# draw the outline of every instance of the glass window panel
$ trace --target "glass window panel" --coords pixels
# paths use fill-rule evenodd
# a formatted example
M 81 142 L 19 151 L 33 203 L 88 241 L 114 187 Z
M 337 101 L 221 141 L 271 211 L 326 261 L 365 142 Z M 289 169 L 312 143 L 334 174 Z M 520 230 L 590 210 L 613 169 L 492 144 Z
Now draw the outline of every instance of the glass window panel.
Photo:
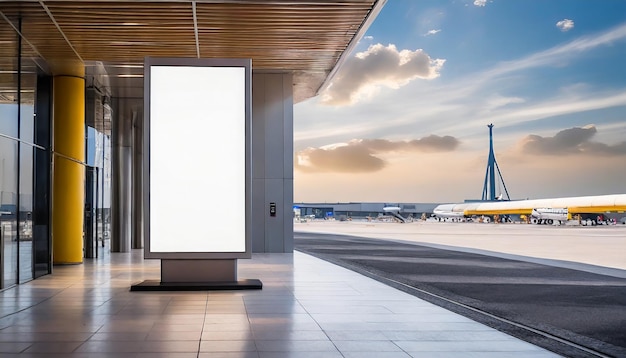
M 17 41 L 17 33 L 13 36 L 3 36 L 2 46 L 0 45 L 2 56 L 5 60 L 0 61 L 0 133 L 12 137 L 17 137 L 18 132 L 17 127 L 18 123 L 17 118 L 18 105 L 17 104 L 18 99 L 17 92 L 18 85 L 17 64 L 17 60 L 10 60 L 18 58 L 17 53 L 18 44 Z M 0 21 L 0 33 L 14 33 L 11 27 L 4 21 Z
M 4 101 L 0 105 L 0 134 L 12 137 L 17 138 L 17 120 L 18 106 L 15 102 L 15 104 L 6 103 L 8 102 Z
M 20 139 L 28 143 L 34 143 L 34 125 L 35 115 L 34 102 L 36 90 L 37 72 L 37 68 L 31 60 L 23 60 L 22 63 L 20 81 L 21 79 L 20 100 Z
M 18 222 L 19 248 L 19 279 L 20 283 L 33 279 L 33 187 L 33 147 L 22 143 L 20 146 L 20 188 Z
M 110 238 L 111 222 L 111 185 L 112 181 L 111 174 L 111 141 L 109 137 L 110 136 L 102 135 L 103 158 L 102 163 L 103 168 L 100 174 L 100 180 L 101 180 L 99 193 L 101 200 L 99 200 L 99 205 L 101 208 L 101 225 L 102 229 L 101 240 L 107 240 Z M 104 242 L 102 244 L 104 247 Z
M 87 165 L 92 167 L 96 166 L 97 155 L 96 151 L 97 147 L 96 145 L 98 133 L 96 129 L 88 126 L 86 132 L 87 136 L 86 145 L 86 161 Z
M 18 228 L 19 254 L 18 266 L 19 273 L 18 278 L 20 283 L 33 280 L 33 177 L 34 153 L 31 145 L 34 141 L 35 121 L 35 100 L 37 76 L 37 67 L 29 57 L 23 57 L 20 75 L 20 115 L 19 119 L 20 133 L 20 155 L 19 192 Z
M 22 103 L 20 107 L 20 139 L 25 142 L 30 144 L 34 143 L 34 107 L 32 103 Z
M 51 273 L 51 263 L 50 220 L 50 154 L 47 149 L 34 148 L 33 177 L 33 200 L 32 223 L 34 276 L 38 277 Z M 35 102 L 36 113 L 34 127 L 36 144 L 47 147 L 50 141 L 50 118 L 52 83 L 52 77 L 41 74 L 37 77 Z
M 34 165 L 33 169 L 34 173 L 34 192 L 33 213 L 32 217 L 33 223 L 33 244 L 35 277 L 49 274 L 51 270 L 51 247 L 49 237 L 49 197 L 50 175 L 49 166 L 50 160 L 50 156 L 48 152 L 44 150 L 36 148 L 34 151 Z
M 18 251 L 17 246 L 17 232 L 18 228 L 17 221 L 17 141 L 4 137 L 0 137 L 0 245 L 1 249 L 0 256 L 1 261 L 0 268 L 2 272 L 1 277 L 0 287 L 5 288 L 15 284 L 17 281 L 17 255 Z

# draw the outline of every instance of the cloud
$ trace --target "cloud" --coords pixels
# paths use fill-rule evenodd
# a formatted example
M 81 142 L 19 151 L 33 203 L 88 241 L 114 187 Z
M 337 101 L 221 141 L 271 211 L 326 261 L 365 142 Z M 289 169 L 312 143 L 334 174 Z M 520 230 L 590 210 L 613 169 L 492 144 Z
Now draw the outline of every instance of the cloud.
M 383 86 L 396 89 L 417 78 L 429 80 L 439 77 L 439 73 L 445 61 L 444 59 L 432 59 L 427 53 L 420 49 L 414 51 L 408 50 L 398 51 L 394 44 L 386 46 L 380 44 L 370 45 L 367 51 L 358 53 L 346 62 L 328 89 L 322 94 L 321 103 L 335 105 L 347 105 L 352 104 L 363 98 L 371 97 Z
M 436 34 L 442 31 L 440 30 L 442 29 L 434 29 L 427 31 L 423 36 L 435 35 Z
M 315 172 L 346 172 L 350 173 L 369 172 L 374 172 L 380 170 L 385 166 L 385 162 L 381 159 L 373 155 L 365 147 L 346 145 L 331 149 L 315 148 L 308 148 L 298 153 L 294 164 L 296 168 L 304 171 Z
M 563 130 L 559 132 L 553 137 L 544 137 L 537 135 L 529 135 L 520 141 L 520 148 L 523 153 L 535 155 L 567 155 L 584 154 L 600 156 L 626 155 L 626 141 L 620 143 L 615 145 L 609 145 L 597 142 L 593 142 L 590 140 L 597 132 L 595 125 L 588 125 L 583 127 L 575 127 Z
M 415 80 L 400 89 L 357 105 L 340 107 L 321 105 L 322 95 L 294 106 L 294 137 L 297 150 L 309 147 L 318 147 L 327 143 L 346 142 L 353 138 L 391 138 L 401 132 L 403 138 L 418 138 L 425 133 L 445 133 L 463 139 L 464 150 L 480 148 L 484 143 L 485 124 L 492 123 L 496 125 L 497 134 L 496 139 L 507 143 L 517 143 L 525 135 L 532 132 L 519 133 L 520 128 L 535 123 L 545 128 L 556 128 L 553 133 L 534 133 L 550 137 L 560 129 L 592 123 L 597 123 L 599 132 L 593 140 L 611 144 L 623 141 L 626 136 L 616 133 L 625 133 L 623 115 L 626 102 L 626 88 L 623 84 L 613 88 L 591 82 L 572 86 L 570 80 L 563 89 L 555 88 L 544 95 L 538 96 L 524 92 L 529 83 L 524 83 L 526 71 L 558 64 L 565 60 L 572 61 L 610 46 L 623 46 L 626 39 L 626 23 L 607 30 L 586 36 L 581 36 L 560 45 L 473 71 L 456 79 L 429 81 Z M 604 124 L 610 119 L 622 124 L 621 130 L 608 131 Z M 582 119 L 589 115 L 595 118 Z M 567 158 L 575 159 L 575 155 Z
M 504 107 L 510 104 L 514 104 L 525 103 L 525 99 L 518 97 L 506 97 L 496 94 L 485 99 L 485 104 L 488 110 L 492 110 L 498 108 Z
M 556 24 L 556 27 L 560 29 L 562 32 L 566 32 L 574 28 L 574 21 L 569 19 L 564 19 L 560 21 L 559 20 Z
M 570 58 L 577 54 L 594 49 L 600 46 L 611 45 L 620 40 L 626 39 L 626 22 L 607 31 L 602 33 L 578 38 L 563 45 L 559 45 L 537 53 L 512 61 L 501 62 L 491 70 L 481 73 L 480 76 L 484 81 L 515 72 L 548 65 L 561 64 L 564 58 Z
M 455 137 L 431 135 L 427 137 L 408 141 L 393 141 L 382 139 L 358 139 L 345 143 L 315 148 L 308 148 L 296 153 L 295 167 L 300 170 L 308 172 L 327 172 L 356 173 L 375 172 L 384 168 L 388 163 L 379 156 L 389 153 L 400 152 L 445 152 L 455 150 L 460 143 Z
M 373 40 L 373 36 L 367 35 L 369 36 L 364 36 L 363 39 L 368 40 Z
M 442 104 L 458 104 L 445 112 L 431 114 L 431 118 L 437 117 L 438 130 L 443 130 L 452 134 L 468 130 L 484 123 L 494 122 L 500 127 L 567 114 L 621 107 L 626 103 L 626 92 L 623 87 L 615 89 L 595 89 L 589 85 L 567 88 L 560 92 L 555 92 L 556 96 L 549 96 L 538 99 L 529 98 L 524 100 L 524 105 L 512 105 L 494 108 L 485 102 L 484 91 L 492 91 L 506 81 L 511 84 L 511 78 L 517 76 L 522 79 L 527 70 L 560 64 L 564 61 L 573 61 L 576 57 L 604 46 L 616 45 L 619 40 L 621 46 L 626 38 L 626 22 L 603 32 L 578 38 L 572 41 L 511 61 L 501 62 L 489 69 L 471 74 L 455 82 L 453 86 L 442 86 L 417 94 L 410 94 L 414 98 L 420 98 L 419 102 L 415 101 L 415 108 L 428 113 L 433 111 L 433 107 L 437 106 L 441 108 Z M 463 121 L 454 121 L 447 119 L 464 114 L 467 119 Z M 445 103 L 439 98 L 445 98 Z M 430 131 L 435 129 L 425 128 Z
M 472 3 L 476 6 L 483 7 L 485 6 L 487 1 L 485 0 L 476 0 Z

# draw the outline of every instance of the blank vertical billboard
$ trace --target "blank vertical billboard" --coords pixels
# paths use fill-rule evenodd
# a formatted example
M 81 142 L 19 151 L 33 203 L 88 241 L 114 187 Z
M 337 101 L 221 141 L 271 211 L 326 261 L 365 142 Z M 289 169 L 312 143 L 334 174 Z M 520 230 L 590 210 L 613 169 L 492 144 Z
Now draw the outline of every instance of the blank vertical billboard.
M 144 198 L 145 258 L 178 259 L 249 258 L 251 254 L 249 233 L 251 173 L 250 169 L 251 63 L 250 59 L 192 59 L 146 58 L 144 85 L 144 187 L 146 191 Z

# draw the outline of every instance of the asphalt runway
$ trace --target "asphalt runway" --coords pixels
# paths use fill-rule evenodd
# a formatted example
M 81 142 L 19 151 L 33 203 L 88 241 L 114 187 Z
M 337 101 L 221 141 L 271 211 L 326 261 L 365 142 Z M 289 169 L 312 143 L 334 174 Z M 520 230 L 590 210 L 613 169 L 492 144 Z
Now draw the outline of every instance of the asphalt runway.
M 613 357 L 626 357 L 626 278 L 600 274 L 581 270 L 464 251 L 457 251 L 412 243 L 327 233 L 299 232 L 295 226 L 295 249 L 351 269 L 505 332 L 565 356 L 577 357 L 594 356 L 503 322 L 450 303 L 448 299 L 567 340 Z M 441 299 L 417 290 L 422 290 L 446 299 Z

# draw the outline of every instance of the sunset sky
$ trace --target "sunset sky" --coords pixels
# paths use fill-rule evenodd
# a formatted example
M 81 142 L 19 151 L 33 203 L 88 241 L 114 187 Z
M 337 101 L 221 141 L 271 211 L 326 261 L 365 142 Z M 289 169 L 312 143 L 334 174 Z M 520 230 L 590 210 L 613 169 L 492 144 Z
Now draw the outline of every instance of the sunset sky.
M 488 124 L 494 123 L 494 146 L 497 160 L 511 199 L 626 193 L 626 10 L 626 0 L 389 0 L 325 93 L 294 106 L 294 202 L 455 202 L 481 198 L 489 148 Z

